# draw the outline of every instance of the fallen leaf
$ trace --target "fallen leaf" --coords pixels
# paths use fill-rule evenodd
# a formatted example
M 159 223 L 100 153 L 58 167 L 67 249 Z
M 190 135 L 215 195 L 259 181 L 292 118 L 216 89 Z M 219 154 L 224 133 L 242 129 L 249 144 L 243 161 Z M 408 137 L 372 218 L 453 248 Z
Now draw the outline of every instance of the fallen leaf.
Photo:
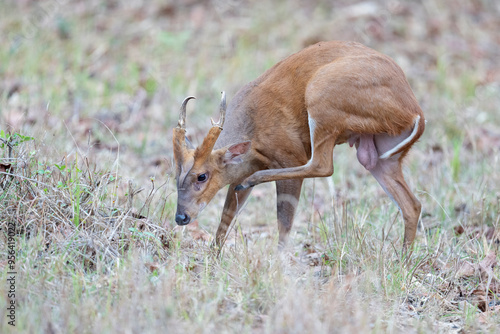
M 460 266 L 456 273 L 456 277 L 458 278 L 467 277 L 473 276 L 475 272 L 476 268 L 470 263 L 466 261 L 464 261 Z
M 498 264 L 495 252 L 491 251 L 479 264 L 479 270 L 481 278 L 483 282 L 483 286 L 484 290 L 489 292 L 489 294 L 496 294 L 500 293 L 500 282 L 494 275 L 493 271 L 494 267 Z
M 493 268 L 497 265 L 497 261 L 495 252 L 494 251 L 490 251 L 487 255 L 479 264 L 480 268 L 485 271 L 488 271 L 488 273 L 492 272 Z
M 473 276 L 475 275 L 483 279 L 487 279 L 493 275 L 493 269 L 497 264 L 496 255 L 494 251 L 490 251 L 484 259 L 478 264 L 472 264 L 467 261 L 463 261 L 457 271 L 456 278 L 466 277 Z M 497 279 L 493 277 L 493 279 Z
M 0 172 L 2 172 L 7 173 L 10 169 L 11 168 L 11 164 L 6 164 L 0 163 Z
M 480 311 L 485 312 L 487 308 L 486 306 L 487 304 L 487 296 L 486 292 L 482 289 L 476 289 L 472 291 L 471 295 L 473 298 L 472 300 L 473 304 L 477 306 Z
M 465 261 L 461 264 L 456 274 L 456 278 L 462 278 L 475 277 L 480 279 L 480 282 L 474 290 L 468 296 L 472 298 L 471 303 L 477 306 L 482 312 L 486 312 L 489 308 L 488 303 L 491 299 L 489 298 L 495 298 L 495 294 L 500 293 L 500 281 L 494 276 L 493 269 L 497 264 L 496 252 L 490 251 L 482 261 L 475 264 Z
M 477 239 L 482 237 L 486 238 L 489 242 L 491 240 L 496 240 L 494 241 L 500 240 L 500 232 L 495 229 L 495 227 L 491 226 L 484 225 L 480 226 L 466 226 L 458 225 L 454 227 L 455 235 L 459 236 L 463 234 L 467 235 L 471 239 Z

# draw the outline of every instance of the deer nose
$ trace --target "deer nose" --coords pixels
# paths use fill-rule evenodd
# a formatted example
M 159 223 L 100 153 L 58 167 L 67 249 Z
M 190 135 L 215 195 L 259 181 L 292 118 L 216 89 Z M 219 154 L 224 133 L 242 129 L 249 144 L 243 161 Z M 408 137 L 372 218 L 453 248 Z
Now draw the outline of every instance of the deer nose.
M 186 225 L 190 222 L 191 218 L 189 215 L 185 214 L 176 214 L 175 220 L 178 225 Z

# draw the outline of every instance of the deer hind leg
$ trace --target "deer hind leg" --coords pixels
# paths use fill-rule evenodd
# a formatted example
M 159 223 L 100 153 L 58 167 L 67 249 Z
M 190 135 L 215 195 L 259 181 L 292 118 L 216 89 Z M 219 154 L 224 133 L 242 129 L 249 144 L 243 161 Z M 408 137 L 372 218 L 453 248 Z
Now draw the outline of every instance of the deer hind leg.
M 403 251 L 405 251 L 411 246 L 415 239 L 417 227 L 421 211 L 421 204 L 413 194 L 405 181 L 402 170 L 401 158 L 401 154 L 385 159 L 378 159 L 376 166 L 370 170 L 371 173 L 379 183 L 388 195 L 397 205 L 402 213 L 405 226 L 403 246 Z
M 299 200 L 303 179 L 292 179 L 290 180 L 286 180 L 276 181 L 277 203 L 277 214 L 279 234 L 279 247 L 283 248 L 285 245 L 294 220 L 295 213 Z
M 407 249 L 414 241 L 421 210 L 421 205 L 411 191 L 406 183 L 403 175 L 401 162 L 408 150 L 390 157 L 391 152 L 401 144 L 405 142 L 412 134 L 412 130 L 407 130 L 396 136 L 391 136 L 387 134 L 368 135 L 366 134 L 354 134 L 348 139 L 351 146 L 355 144 L 357 149 L 357 156 L 359 161 L 376 179 L 388 195 L 397 205 L 402 213 L 405 225 L 403 249 Z
M 242 207 L 250 194 L 251 188 L 242 191 L 236 192 L 234 191 L 235 184 L 229 186 L 222 214 L 221 221 L 218 227 L 216 234 L 215 244 L 220 248 L 224 245 L 228 231 L 232 221 L 236 215 Z
M 250 176 L 246 180 L 236 187 L 237 191 L 251 187 L 261 183 L 280 180 L 309 178 L 329 176 L 333 174 L 333 151 L 337 137 L 337 133 L 332 129 L 326 129 L 319 125 L 311 116 L 309 119 L 309 125 L 311 136 L 311 142 L 312 152 L 310 160 L 304 165 L 296 167 L 262 170 L 255 173 Z M 326 125 L 331 127 L 331 123 Z

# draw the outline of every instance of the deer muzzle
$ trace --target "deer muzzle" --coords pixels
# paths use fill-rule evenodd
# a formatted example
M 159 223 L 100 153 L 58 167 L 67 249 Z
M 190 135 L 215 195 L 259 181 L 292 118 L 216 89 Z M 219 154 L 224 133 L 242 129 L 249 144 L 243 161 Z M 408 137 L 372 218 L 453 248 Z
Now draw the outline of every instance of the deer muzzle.
M 188 214 L 184 213 L 181 213 L 177 212 L 175 218 L 176 223 L 181 226 L 189 224 L 190 220 L 191 222 L 191 218 Z

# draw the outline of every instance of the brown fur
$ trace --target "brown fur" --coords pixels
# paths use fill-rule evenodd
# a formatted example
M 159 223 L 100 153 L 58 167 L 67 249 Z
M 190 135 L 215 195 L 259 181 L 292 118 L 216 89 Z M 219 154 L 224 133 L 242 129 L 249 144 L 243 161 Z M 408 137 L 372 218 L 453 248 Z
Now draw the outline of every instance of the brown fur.
M 280 229 L 280 242 L 284 243 L 293 220 L 296 204 L 291 198 L 298 198 L 303 178 L 332 175 L 333 169 L 332 151 L 335 145 L 344 143 L 350 139 L 369 134 L 375 144 L 362 147 L 381 147 L 395 140 L 403 141 L 413 128 L 416 118 L 420 117 L 418 131 L 411 141 L 386 160 L 374 160 L 373 174 L 402 210 L 406 225 L 411 227 L 405 231 L 405 246 L 413 243 L 421 205 L 410 192 L 400 172 L 402 159 L 424 131 L 425 123 L 423 114 L 400 67 L 390 58 L 358 43 L 333 41 L 317 43 L 279 62 L 254 81 L 243 87 L 232 100 L 228 107 L 224 129 L 218 137 L 210 134 L 201 147 L 211 147 L 216 139 L 215 150 L 211 152 L 201 148 L 194 154 L 188 149 L 178 149 L 179 137 L 174 137 L 174 149 L 176 162 L 188 170 L 179 193 L 178 213 L 186 213 L 194 219 L 200 210 L 223 186 L 230 184 L 223 215 L 217 234 L 217 243 L 221 244 L 236 212 L 248 195 L 250 187 L 265 182 L 296 179 L 277 188 L 278 196 L 287 196 L 293 204 L 287 204 L 278 198 L 278 218 Z M 252 141 L 250 150 L 239 154 L 234 160 L 224 160 L 232 146 L 248 140 Z M 207 172 L 210 176 L 208 181 L 198 184 L 194 177 Z M 308 118 L 313 118 L 316 127 L 312 144 Z M 388 171 L 397 177 L 398 186 L 392 186 L 391 176 Z M 240 194 L 239 203 L 234 187 L 239 184 Z M 385 152 L 377 152 L 377 157 Z

